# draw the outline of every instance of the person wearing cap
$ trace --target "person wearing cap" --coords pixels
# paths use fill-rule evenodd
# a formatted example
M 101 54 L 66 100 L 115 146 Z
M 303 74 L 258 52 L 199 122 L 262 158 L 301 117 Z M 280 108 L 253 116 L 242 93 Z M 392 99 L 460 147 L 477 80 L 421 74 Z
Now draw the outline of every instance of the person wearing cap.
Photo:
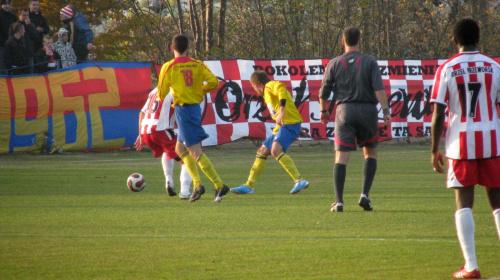
M 64 23 L 63 28 L 69 31 L 70 37 L 70 41 L 75 52 L 77 59 L 77 63 L 82 63 L 87 61 L 88 56 L 89 52 L 93 49 L 93 33 L 88 24 L 83 14 L 77 11 L 74 5 L 69 5 L 61 9 L 60 13 L 60 17 L 63 23 Z
M 9 29 L 12 24 L 17 21 L 17 17 L 11 12 L 12 8 L 12 0 L 1 0 L 0 17 L 0 74 L 8 74 L 6 69 L 4 56 L 5 52 L 5 44 L 9 36 Z

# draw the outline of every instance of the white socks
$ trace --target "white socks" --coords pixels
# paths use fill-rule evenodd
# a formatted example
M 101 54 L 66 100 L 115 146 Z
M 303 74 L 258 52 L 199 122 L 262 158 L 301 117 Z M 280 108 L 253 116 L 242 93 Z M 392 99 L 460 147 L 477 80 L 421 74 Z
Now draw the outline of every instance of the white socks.
M 167 154 L 165 153 L 163 153 L 161 160 L 165 178 L 166 180 L 166 187 L 168 182 L 170 183 L 170 186 L 174 187 L 173 172 L 174 165 L 174 161 L 173 159 L 169 160 L 167 158 Z
M 183 164 L 181 168 L 180 174 L 180 178 L 181 188 L 179 195 L 184 196 L 188 196 L 191 194 L 190 190 L 192 182 L 192 179 L 187 170 L 187 166 Z M 168 160 L 166 153 L 164 153 L 161 160 L 164 173 L 166 180 L 166 187 L 169 181 L 170 186 L 174 187 L 173 171 L 174 169 L 174 159 Z
M 463 208 L 456 211 L 455 214 L 455 221 L 457 232 L 458 239 L 461 246 L 462 251 L 465 261 L 465 271 L 471 271 L 478 268 L 476 255 L 475 252 L 475 243 L 474 236 L 475 226 L 471 208 Z
M 493 214 L 496 227 L 499 239 L 500 239 L 500 209 L 495 209 L 497 210 L 493 211 Z
M 183 195 L 190 195 L 191 192 L 190 191 L 192 180 L 192 179 L 189 173 L 185 164 L 183 164 L 181 168 L 180 176 L 181 188 L 180 194 Z

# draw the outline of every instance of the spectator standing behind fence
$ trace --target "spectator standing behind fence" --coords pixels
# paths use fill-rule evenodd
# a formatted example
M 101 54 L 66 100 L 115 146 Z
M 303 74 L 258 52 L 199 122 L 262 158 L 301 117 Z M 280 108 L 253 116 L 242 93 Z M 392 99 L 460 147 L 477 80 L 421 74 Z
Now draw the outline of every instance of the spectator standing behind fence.
M 74 51 L 69 42 L 69 31 L 63 28 L 60 28 L 59 32 L 57 34 L 57 41 L 54 45 L 54 50 L 60 54 L 61 58 L 61 64 L 62 68 L 65 68 L 70 67 L 76 65 L 76 55 Z
M 13 35 L 9 37 L 9 38 L 5 44 L 5 64 L 8 70 L 10 69 L 7 74 L 10 75 L 19 75 L 26 74 L 28 71 L 25 44 L 24 40 L 22 40 L 25 34 L 25 29 L 22 23 L 14 23 L 12 27 L 13 29 Z
M 43 37 L 49 33 L 49 26 L 46 19 L 45 18 L 42 14 L 39 9 L 39 0 L 31 0 L 29 3 L 30 10 L 29 11 L 29 17 L 31 21 L 35 26 L 38 33 L 37 41 L 35 43 L 35 50 L 37 50 L 43 47 Z
M 25 28 L 25 33 L 22 39 L 24 41 L 26 54 L 28 65 L 28 70 L 26 73 L 34 73 L 34 55 L 36 51 L 35 46 L 38 39 L 38 33 L 35 26 L 31 21 L 29 17 L 29 8 L 23 8 L 18 11 L 18 19 L 17 23 L 21 23 Z M 12 25 L 11 26 L 9 36 L 13 34 Z
M 58 52 L 54 51 L 52 38 L 47 34 L 43 39 L 43 47 L 37 52 L 35 57 L 37 73 L 43 73 L 61 68 L 60 65 L 61 57 Z
M 70 42 L 75 53 L 77 58 L 77 63 L 82 63 L 87 61 L 88 56 L 89 52 L 93 49 L 93 33 L 88 24 L 83 14 L 77 11 L 74 5 L 69 5 L 61 9 L 60 13 L 60 17 L 63 23 L 64 23 L 63 27 L 70 32 Z
M 5 50 L 5 46 L 6 42 L 9 38 L 9 31 L 10 27 L 13 23 L 17 21 L 16 16 L 11 12 L 12 8 L 12 0 L 1 0 L 0 17 L 0 74 L 7 74 L 7 68 L 5 64 L 5 60 L 4 56 Z

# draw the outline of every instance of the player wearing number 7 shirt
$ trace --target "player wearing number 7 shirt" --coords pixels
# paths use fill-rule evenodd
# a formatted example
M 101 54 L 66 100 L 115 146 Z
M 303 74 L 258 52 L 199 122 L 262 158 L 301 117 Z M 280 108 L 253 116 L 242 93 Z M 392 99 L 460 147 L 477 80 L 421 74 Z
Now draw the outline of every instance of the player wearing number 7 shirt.
M 446 106 L 448 110 L 448 125 L 445 138 L 445 145 L 448 168 L 447 187 L 454 189 L 456 205 L 455 222 L 458 238 L 465 261 L 465 267 L 453 274 L 454 278 L 477 279 L 481 278 L 475 251 L 474 231 L 475 229 L 472 211 L 474 200 L 474 185 L 481 185 L 485 187 L 487 196 L 492 209 L 498 235 L 500 239 L 500 122 L 498 112 L 498 103 L 500 103 L 500 65 L 491 58 L 479 52 L 478 47 L 480 36 L 479 24 L 472 19 L 462 19 L 456 23 L 453 32 L 453 40 L 457 47 L 459 52 L 439 67 L 434 80 L 431 101 L 434 105 L 434 111 L 431 129 L 432 136 L 431 163 L 437 172 L 444 173 L 443 167 L 444 163 L 443 156 L 439 150 L 440 139 L 444 129 Z
M 184 35 L 175 35 L 172 41 L 171 50 L 174 54 L 174 59 L 167 62 L 162 66 L 159 77 L 158 84 L 158 96 L 162 101 L 170 93 L 173 97 L 175 109 L 175 114 L 178 127 L 178 137 L 176 145 L 176 153 L 180 156 L 187 168 L 193 180 L 194 190 L 189 201 L 193 202 L 199 199 L 205 192 L 205 187 L 201 184 L 201 180 L 196 163 L 208 178 L 212 181 L 216 188 L 214 202 L 220 202 L 223 196 L 227 194 L 229 189 L 220 178 L 208 157 L 203 153 L 202 149 L 201 142 L 208 137 L 201 124 L 201 109 L 199 105 L 203 100 L 204 94 L 208 93 L 215 89 L 218 85 L 218 80 L 204 63 L 201 61 L 193 59 L 188 56 L 189 44 L 188 38 Z

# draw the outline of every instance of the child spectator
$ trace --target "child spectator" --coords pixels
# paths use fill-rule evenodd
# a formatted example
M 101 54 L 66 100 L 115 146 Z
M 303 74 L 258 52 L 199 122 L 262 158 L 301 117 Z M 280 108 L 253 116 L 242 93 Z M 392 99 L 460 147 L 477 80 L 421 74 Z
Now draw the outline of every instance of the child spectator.
M 9 69 L 8 75 L 20 75 L 28 73 L 28 63 L 26 55 L 26 49 L 24 41 L 22 39 L 25 33 L 25 29 L 23 23 L 14 23 L 12 26 L 12 34 L 6 42 L 5 45 L 5 61 L 6 69 Z
M 61 68 L 60 65 L 61 56 L 53 49 L 53 42 L 50 36 L 46 35 L 43 39 L 43 47 L 37 52 L 35 56 L 36 68 L 38 73 L 43 73 Z
M 57 41 L 54 45 L 54 50 L 61 55 L 61 60 L 62 68 L 65 68 L 70 67 L 76 65 L 76 55 L 69 41 L 69 31 L 64 28 L 60 28 L 59 32 L 57 34 Z

